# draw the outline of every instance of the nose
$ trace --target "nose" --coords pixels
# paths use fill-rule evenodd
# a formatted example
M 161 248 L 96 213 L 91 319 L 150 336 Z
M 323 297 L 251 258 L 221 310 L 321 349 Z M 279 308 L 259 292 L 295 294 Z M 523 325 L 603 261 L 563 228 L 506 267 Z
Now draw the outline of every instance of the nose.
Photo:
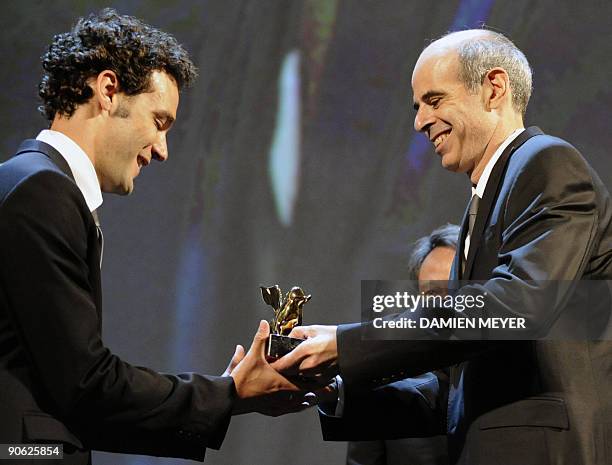
M 427 132 L 430 126 L 434 123 L 434 119 L 432 109 L 427 105 L 420 105 L 414 120 L 414 129 L 418 132 Z
M 165 161 L 168 157 L 168 150 L 167 145 L 166 136 L 165 132 L 161 132 L 157 140 L 152 146 L 151 152 L 152 158 L 158 161 Z

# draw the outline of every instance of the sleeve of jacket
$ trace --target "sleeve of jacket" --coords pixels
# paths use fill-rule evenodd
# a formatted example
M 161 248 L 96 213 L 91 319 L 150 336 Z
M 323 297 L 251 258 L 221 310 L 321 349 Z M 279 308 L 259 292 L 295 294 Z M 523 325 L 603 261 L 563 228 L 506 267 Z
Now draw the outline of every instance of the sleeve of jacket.
M 0 212 L 0 255 L 3 261 L 0 273 L 12 320 L 29 358 L 41 393 L 55 415 L 78 432 L 88 447 L 105 450 L 203 459 L 205 447 L 219 448 L 229 423 L 235 391 L 232 379 L 194 374 L 166 375 L 128 364 L 112 353 L 103 343 L 98 310 L 95 304 L 87 259 L 89 228 L 94 227 L 84 201 L 75 184 L 59 173 L 48 170 L 36 173 L 20 183 L 3 200 Z
M 501 209 L 497 220 L 501 222 L 501 242 L 488 280 L 481 284 L 469 284 L 459 289 L 459 295 L 485 294 L 485 308 L 464 311 L 461 317 L 525 317 L 528 330 L 521 336 L 525 339 L 532 339 L 547 333 L 557 319 L 576 283 L 583 275 L 598 240 L 598 223 L 603 205 L 599 197 L 608 195 L 596 190 L 590 167 L 575 148 L 561 140 L 544 136 L 531 138 L 528 149 L 515 153 L 511 158 L 495 208 Z M 338 326 L 338 361 L 341 376 L 347 385 L 361 386 L 366 389 L 434 369 L 454 364 L 495 348 L 501 341 L 481 340 L 471 332 L 454 331 L 453 337 L 459 340 L 448 340 L 448 334 L 438 334 L 434 331 L 412 330 L 404 341 L 365 340 L 369 325 L 365 323 Z M 573 285 L 556 286 L 556 283 L 569 283 Z
M 350 388 L 345 391 L 344 409 L 340 417 L 328 414 L 320 407 L 319 412 L 324 440 L 349 440 L 362 441 L 378 439 L 396 439 L 410 437 L 427 437 L 446 433 L 446 402 L 448 387 L 448 377 L 443 372 L 430 372 L 417 377 L 402 380 L 365 392 L 358 390 L 353 392 Z

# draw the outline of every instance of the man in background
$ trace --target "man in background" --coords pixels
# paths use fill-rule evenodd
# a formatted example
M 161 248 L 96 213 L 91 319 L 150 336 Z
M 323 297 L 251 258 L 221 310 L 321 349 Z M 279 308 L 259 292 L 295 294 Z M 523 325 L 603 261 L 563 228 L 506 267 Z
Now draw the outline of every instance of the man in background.
M 51 125 L 34 140 L 25 140 L 13 158 L 0 166 L 0 428 L 0 444 L 49 443 L 63 444 L 64 464 L 90 464 L 90 449 L 203 460 L 206 447 L 220 448 L 232 414 L 256 411 L 273 415 L 302 409 L 303 391 L 273 370 L 264 359 L 264 344 L 270 329 L 263 320 L 247 355 L 239 345 L 225 376 L 206 376 L 193 373 L 170 375 L 131 365 L 112 353 L 102 340 L 102 301 L 100 275 L 103 239 L 96 212 L 102 203 L 102 193 L 131 194 L 136 176 L 154 160 L 163 162 L 168 158 L 167 135 L 177 117 L 180 89 L 195 80 L 196 70 L 186 51 L 169 35 L 128 16 L 107 9 L 79 20 L 70 32 L 56 35 L 43 58 L 44 73 L 39 88 L 43 112 Z
M 422 438 L 411 438 L 392 440 L 360 441 L 348 442 L 347 465 L 444 465 L 448 463 L 446 439 L 444 435 Z M 447 224 L 436 229 L 428 235 L 417 240 L 411 253 L 408 265 L 408 277 L 410 281 L 418 282 L 419 292 L 430 294 L 445 292 L 438 287 L 449 279 L 453 259 L 457 248 L 459 229 L 459 225 Z M 448 373 L 444 370 L 438 370 L 435 374 L 440 383 L 448 383 Z M 395 383 L 401 390 L 400 385 L 406 381 L 402 380 Z

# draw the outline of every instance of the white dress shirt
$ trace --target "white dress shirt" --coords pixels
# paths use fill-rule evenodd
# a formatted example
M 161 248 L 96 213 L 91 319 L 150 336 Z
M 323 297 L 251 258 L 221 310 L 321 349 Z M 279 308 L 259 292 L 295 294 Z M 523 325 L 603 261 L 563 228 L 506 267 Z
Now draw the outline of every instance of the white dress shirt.
M 61 154 L 68 164 L 71 170 L 78 188 L 79 188 L 89 208 L 92 212 L 102 205 L 103 200 L 100 185 L 93 164 L 87 155 L 77 143 L 61 132 L 50 130 L 42 130 L 39 134 L 36 139 L 51 146 Z

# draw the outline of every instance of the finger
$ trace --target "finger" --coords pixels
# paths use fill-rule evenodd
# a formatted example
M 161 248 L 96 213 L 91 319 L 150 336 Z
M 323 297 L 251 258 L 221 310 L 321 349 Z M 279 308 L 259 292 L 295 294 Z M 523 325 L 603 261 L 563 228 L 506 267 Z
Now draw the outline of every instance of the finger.
M 262 413 L 275 417 L 291 413 L 299 412 L 316 405 L 317 399 L 315 395 L 310 392 L 306 393 L 302 392 L 288 393 L 280 393 L 272 400 L 272 404 L 262 410 Z
M 292 407 L 294 411 L 298 412 L 303 410 L 314 406 L 318 404 L 318 399 L 316 395 L 312 392 L 306 392 L 308 393 L 299 394 L 292 399 L 294 403 Z
M 292 379 L 290 380 L 302 390 L 310 391 L 314 391 L 319 390 L 328 385 L 328 381 L 323 382 L 313 378 L 309 379 L 304 378 L 300 377 L 299 379 Z
M 306 409 L 311 407 L 317 405 L 317 400 L 316 396 L 312 395 L 313 396 L 301 396 L 292 400 L 285 406 L 281 409 L 286 413 L 290 413 L 299 412 Z
M 240 362 L 245 356 L 245 351 L 243 346 L 241 345 L 237 345 L 233 356 L 228 367 L 231 372 Z
M 317 399 L 317 403 L 323 403 L 334 402 L 338 401 L 338 389 L 335 387 L 328 386 L 324 388 L 314 391 L 313 393 Z
M 309 326 L 298 326 L 293 328 L 289 335 L 289 337 L 291 337 L 301 339 L 305 339 L 313 336 L 311 327 Z
M 304 397 L 302 402 L 302 406 L 306 408 L 312 407 L 318 405 L 319 400 L 318 396 L 314 393 L 312 392 L 308 392 Z
M 322 377 L 325 373 L 326 369 L 329 364 L 328 362 L 321 362 L 319 354 L 314 354 L 304 359 L 300 362 L 299 368 L 299 372 L 304 375 L 308 377 Z
M 294 372 L 305 357 L 306 358 L 309 355 L 304 351 L 305 343 L 302 343 L 293 350 L 279 359 L 273 362 L 271 365 L 276 371 L 281 372 L 290 371 L 292 368 Z
M 255 335 L 251 346 L 248 352 L 252 354 L 256 354 L 259 356 L 264 357 L 265 345 L 270 333 L 269 323 L 265 320 L 261 320 L 257 331 Z
M 231 359 L 225 371 L 223 372 L 222 376 L 230 376 L 233 371 L 240 362 L 245 356 L 244 349 L 241 345 L 237 345 L 234 354 Z
M 316 354 L 303 360 L 299 367 L 299 375 L 306 379 L 313 379 L 325 384 L 332 381 L 339 372 L 338 364 L 334 362 L 320 362 Z

